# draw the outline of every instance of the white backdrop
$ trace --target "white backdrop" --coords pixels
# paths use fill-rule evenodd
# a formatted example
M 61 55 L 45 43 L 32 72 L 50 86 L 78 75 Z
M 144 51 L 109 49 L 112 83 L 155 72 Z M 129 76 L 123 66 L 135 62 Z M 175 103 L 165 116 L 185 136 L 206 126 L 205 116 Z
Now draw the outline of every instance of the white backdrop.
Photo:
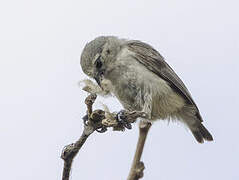
M 239 39 L 238 2 L 234 0 L 210 0 L 192 1 L 188 0 L 130 1 L 123 0 L 119 1 L 101 0 L 102 1 L 45 0 L 39 1 L 21 0 L 0 1 L 0 118 L 1 122 L 0 131 L 0 161 L 1 179 L 15 180 L 20 179 L 28 180 L 61 179 L 63 161 L 59 158 L 63 146 L 75 141 L 80 135 L 82 130 L 82 122 L 81 118 L 85 113 L 86 109 L 83 103 L 87 94 L 80 89 L 77 84 L 85 77 L 80 67 L 79 58 L 84 45 L 89 41 L 100 35 L 114 35 L 125 38 L 142 40 L 154 46 L 162 54 L 183 80 L 191 92 L 201 111 L 205 125 L 213 134 L 215 141 L 211 143 L 197 144 L 191 134 L 181 125 L 162 122 L 156 122 L 151 129 L 142 158 L 146 167 L 144 180 L 190 180 L 213 179 L 222 180 L 226 179 L 235 180 L 239 178 L 239 161 L 238 128 L 239 124 L 237 115 L 239 104 L 238 65 Z M 71 179 L 108 180 L 121 180 L 127 177 L 135 149 L 138 132 L 136 124 L 133 130 L 121 133 L 109 131 L 104 134 L 93 134 L 78 155 L 74 162 Z M 123 109 L 114 97 L 107 99 L 99 98 L 95 107 L 101 107 L 101 101 L 110 106 L 112 111 Z

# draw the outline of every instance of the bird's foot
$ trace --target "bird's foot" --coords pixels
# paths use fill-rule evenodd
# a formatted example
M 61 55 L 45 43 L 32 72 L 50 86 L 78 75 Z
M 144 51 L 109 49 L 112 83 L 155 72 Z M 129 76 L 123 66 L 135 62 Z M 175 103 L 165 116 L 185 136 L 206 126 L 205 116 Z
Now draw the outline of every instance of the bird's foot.
M 126 111 L 124 110 L 122 110 L 118 112 L 116 116 L 116 118 L 119 123 L 119 124 L 128 129 L 132 129 L 132 125 L 128 122 L 127 121 Z

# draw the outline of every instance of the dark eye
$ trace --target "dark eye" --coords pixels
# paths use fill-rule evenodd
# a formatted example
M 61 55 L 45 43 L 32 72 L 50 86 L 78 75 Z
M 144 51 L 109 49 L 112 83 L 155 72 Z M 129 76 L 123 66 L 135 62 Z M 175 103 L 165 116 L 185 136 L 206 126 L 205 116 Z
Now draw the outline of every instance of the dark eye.
M 100 58 L 99 56 L 95 62 L 95 64 L 96 68 L 100 69 L 102 67 L 102 63 L 100 59 Z

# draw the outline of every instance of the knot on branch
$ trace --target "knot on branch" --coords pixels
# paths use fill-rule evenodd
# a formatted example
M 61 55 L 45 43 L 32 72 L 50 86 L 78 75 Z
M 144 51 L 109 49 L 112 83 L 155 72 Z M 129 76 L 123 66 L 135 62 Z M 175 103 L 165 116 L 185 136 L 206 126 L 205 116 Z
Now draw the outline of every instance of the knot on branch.
M 71 144 L 67 145 L 63 148 L 62 152 L 61 157 L 63 160 L 67 160 L 68 159 L 73 157 L 69 157 L 73 155 L 73 153 L 72 153 L 74 149 L 74 143 Z
M 143 172 L 145 168 L 144 164 L 141 160 L 136 166 L 135 171 L 135 175 L 136 177 L 135 178 L 136 180 L 142 178 L 144 174 L 144 172 Z

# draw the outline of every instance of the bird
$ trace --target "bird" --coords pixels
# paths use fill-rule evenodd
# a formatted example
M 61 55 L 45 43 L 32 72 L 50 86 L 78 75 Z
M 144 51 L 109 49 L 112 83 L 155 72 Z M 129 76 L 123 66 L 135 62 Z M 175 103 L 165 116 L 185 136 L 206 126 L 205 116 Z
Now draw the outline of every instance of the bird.
M 119 38 L 115 36 L 99 36 L 94 39 L 85 45 L 81 54 L 80 61 L 82 71 L 89 77 L 94 79 L 105 94 L 111 94 L 115 96 L 126 110 L 133 111 L 141 111 L 147 114 L 147 120 L 151 122 L 158 120 L 176 120 L 181 122 L 187 126 L 198 143 L 202 143 L 205 141 L 213 141 L 213 137 L 203 124 L 203 120 L 198 108 L 185 84 L 168 64 L 162 55 L 150 45 L 139 40 L 134 40 Z

